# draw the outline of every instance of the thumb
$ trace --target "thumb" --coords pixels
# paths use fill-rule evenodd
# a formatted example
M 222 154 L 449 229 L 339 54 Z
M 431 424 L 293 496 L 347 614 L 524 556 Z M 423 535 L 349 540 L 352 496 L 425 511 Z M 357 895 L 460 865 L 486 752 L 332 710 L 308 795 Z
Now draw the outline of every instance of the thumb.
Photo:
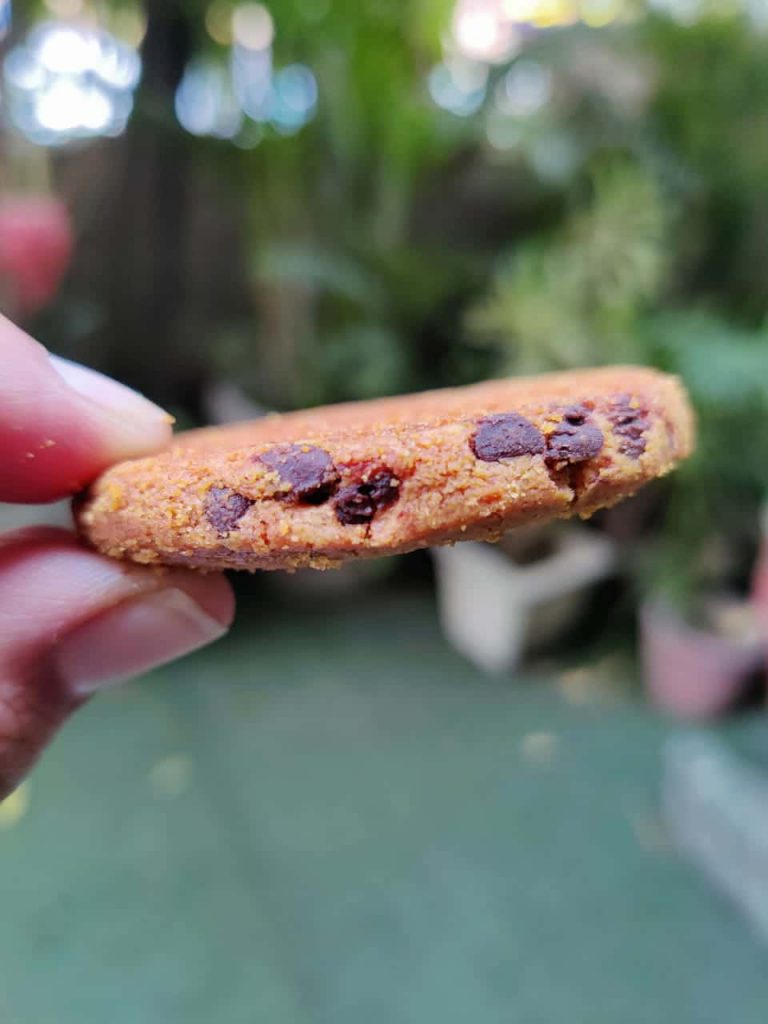
M 0 319 L 0 501 L 34 503 L 56 500 L 77 492 L 108 466 L 118 460 L 147 454 L 165 446 L 171 438 L 171 417 L 141 395 L 96 372 L 48 354 L 45 349 L 4 318 Z

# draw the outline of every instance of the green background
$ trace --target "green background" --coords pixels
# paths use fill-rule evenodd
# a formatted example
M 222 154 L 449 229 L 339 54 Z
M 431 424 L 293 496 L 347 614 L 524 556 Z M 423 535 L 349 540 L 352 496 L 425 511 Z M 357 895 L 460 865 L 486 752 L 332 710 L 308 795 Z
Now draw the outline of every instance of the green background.
M 4 1024 L 172 1024 L 363 1024 L 510 1024 L 763 1023 L 768 999 L 766 956 L 743 922 L 668 845 L 656 816 L 663 740 L 673 729 L 638 704 L 629 689 L 598 669 L 512 679 L 482 677 L 447 649 L 439 637 L 432 602 L 420 593 L 386 589 L 358 604 L 319 607 L 274 598 L 247 601 L 234 634 L 213 649 L 95 701 L 67 728 L 31 781 L 27 815 L 1 833 L 3 910 L 0 920 L 0 1018 Z

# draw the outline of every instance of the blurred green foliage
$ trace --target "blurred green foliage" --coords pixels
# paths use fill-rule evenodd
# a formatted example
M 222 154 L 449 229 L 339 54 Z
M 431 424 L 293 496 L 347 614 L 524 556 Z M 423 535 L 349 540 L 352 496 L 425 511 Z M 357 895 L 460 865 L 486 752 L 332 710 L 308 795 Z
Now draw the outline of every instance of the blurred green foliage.
M 184 137 L 167 96 L 164 107 L 140 93 L 135 121 L 180 139 L 180 173 L 208 175 L 237 207 L 243 236 L 244 301 L 202 328 L 214 342 L 188 342 L 207 372 L 235 379 L 257 399 L 279 409 L 467 381 L 494 373 L 525 373 L 626 360 L 655 364 L 681 374 L 690 389 L 700 417 L 698 454 L 658 494 L 669 513 L 646 541 L 659 549 L 654 580 L 684 596 L 712 578 L 711 546 L 730 549 L 720 578 L 742 579 L 754 545 L 768 474 L 768 273 L 768 41 L 737 4 L 711 5 L 685 25 L 638 5 L 635 18 L 597 29 L 579 25 L 527 32 L 521 53 L 482 70 L 486 97 L 468 117 L 440 108 L 429 91 L 430 72 L 445 56 L 443 44 L 454 7 L 452 0 L 273 0 L 275 67 L 303 61 L 317 78 L 319 98 L 315 119 L 294 136 L 253 123 L 237 141 Z M 150 15 L 186 25 L 187 46 L 198 58 L 225 66 L 229 48 L 211 39 L 210 19 L 230 17 L 231 0 L 146 0 Z M 137 6 L 126 0 L 109 0 L 98 8 L 109 17 Z M 22 18 L 43 16 L 44 4 L 28 0 L 16 4 Z
M 253 333 L 247 324 L 236 362 L 219 368 L 244 378 L 258 396 L 283 408 L 400 391 L 430 384 L 423 372 L 419 341 L 435 317 L 479 278 L 471 260 L 421 235 L 414 226 L 424 186 L 477 134 L 476 126 L 437 112 L 427 93 L 426 72 L 440 56 L 440 43 L 453 7 L 451 0 L 380 0 L 352 5 L 338 1 L 320 4 L 278 2 L 269 4 L 276 26 L 274 62 L 306 61 L 317 78 L 320 98 L 316 120 L 290 140 L 267 128 L 257 147 L 245 150 L 211 141 L 201 146 L 242 187 L 249 226 L 249 268 L 257 298 L 259 336 L 257 366 L 252 365 Z M 460 346 L 458 329 L 450 343 Z
M 768 40 L 740 17 L 718 17 L 685 27 L 660 17 L 649 18 L 623 32 L 621 41 L 606 33 L 600 47 L 617 55 L 629 43 L 633 61 L 647 68 L 649 89 L 625 121 L 611 116 L 609 105 L 585 94 L 564 108 L 562 115 L 577 113 L 582 155 L 563 184 L 566 201 L 560 222 L 514 244 L 500 259 L 486 295 L 469 310 L 466 324 L 479 343 L 494 346 L 502 372 L 534 372 L 629 360 L 653 364 L 679 374 L 689 388 L 698 414 L 698 450 L 658 494 L 666 510 L 641 540 L 636 559 L 641 582 L 686 605 L 708 587 L 743 585 L 747 580 L 768 480 L 768 305 L 768 225 L 764 186 L 768 170 L 768 138 L 757 128 L 768 121 Z M 566 54 L 550 52 L 551 67 L 567 67 L 579 42 L 561 37 Z M 535 132 L 525 139 L 529 153 L 535 144 Z
M 490 294 L 469 313 L 468 326 L 482 340 L 497 344 L 501 350 L 501 369 L 508 374 L 527 373 L 642 359 L 636 328 L 638 317 L 658 299 L 667 269 L 667 212 L 657 184 L 640 166 L 625 161 L 598 166 L 590 182 L 590 196 L 569 213 L 558 229 L 546 238 L 535 237 L 518 245 L 493 277 Z
M 741 328 L 710 312 L 697 309 L 660 313 L 643 325 L 649 359 L 683 378 L 693 398 L 697 416 L 697 447 L 692 458 L 682 465 L 669 482 L 663 530 L 647 540 L 638 562 L 641 580 L 683 607 L 694 605 L 711 588 L 746 586 L 751 570 L 768 478 L 768 323 L 756 329 Z

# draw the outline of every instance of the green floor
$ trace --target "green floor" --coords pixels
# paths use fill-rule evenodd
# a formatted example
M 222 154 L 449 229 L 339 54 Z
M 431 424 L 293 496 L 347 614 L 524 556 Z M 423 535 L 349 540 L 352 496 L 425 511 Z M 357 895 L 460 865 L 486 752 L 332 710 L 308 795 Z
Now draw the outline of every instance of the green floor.
M 71 724 L 31 783 L 27 812 L 1 830 L 0 1021 L 4 1024 L 643 1024 L 764 1024 L 768 1010 L 768 951 L 755 944 L 739 917 L 667 849 L 655 818 L 660 749 L 667 727 L 628 700 L 568 703 L 554 684 L 486 680 L 451 653 L 439 638 L 429 597 L 388 595 L 331 609 L 245 608 L 236 632 L 216 648 L 94 703 Z

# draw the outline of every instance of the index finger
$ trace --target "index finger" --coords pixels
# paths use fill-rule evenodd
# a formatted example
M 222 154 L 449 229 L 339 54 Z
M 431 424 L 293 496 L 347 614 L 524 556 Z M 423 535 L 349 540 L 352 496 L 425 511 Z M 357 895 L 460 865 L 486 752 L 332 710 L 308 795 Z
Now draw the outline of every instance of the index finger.
M 172 417 L 139 394 L 94 371 L 54 356 L 0 315 L 0 502 L 39 503 L 56 500 L 77 492 L 113 462 L 148 454 L 164 446 L 170 441 Z

